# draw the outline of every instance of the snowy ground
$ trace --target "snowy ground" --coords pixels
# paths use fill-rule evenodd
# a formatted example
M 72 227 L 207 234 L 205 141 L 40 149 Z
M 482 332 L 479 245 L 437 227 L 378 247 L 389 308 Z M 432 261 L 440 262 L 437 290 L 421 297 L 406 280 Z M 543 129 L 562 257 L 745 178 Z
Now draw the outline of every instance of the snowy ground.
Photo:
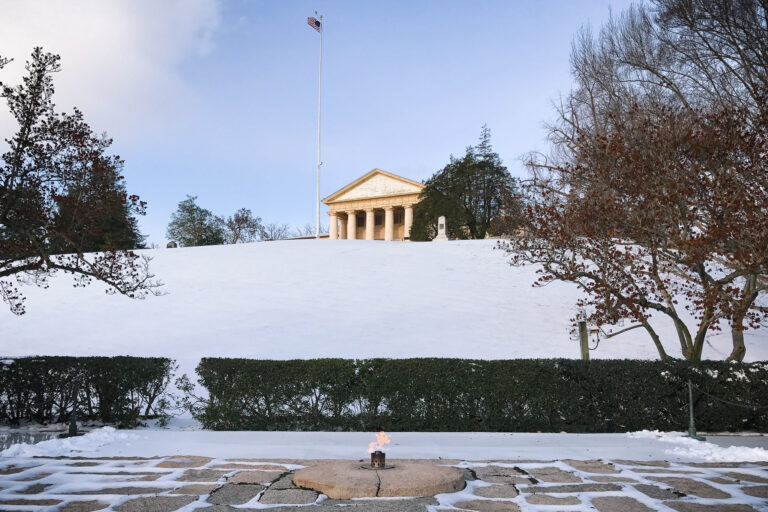
M 521 358 L 579 357 L 578 343 L 568 338 L 578 292 L 571 286 L 556 282 L 542 289 L 530 288 L 536 274 L 533 268 L 511 268 L 491 241 L 436 243 L 329 242 L 308 240 L 197 248 L 147 251 L 167 294 L 141 301 L 106 295 L 99 284 L 76 290 L 65 275 L 53 280 L 49 289 L 26 288 L 29 313 L 21 318 L 0 313 L 1 354 L 9 356 L 40 355 L 159 355 L 177 359 L 183 372 L 191 372 L 201 357 L 220 356 L 281 359 L 323 357 L 430 357 Z M 456 459 L 458 466 L 477 469 L 487 466 L 482 460 L 511 461 L 532 474 L 551 466 L 572 473 L 587 486 L 601 481 L 564 460 L 666 461 L 670 480 L 683 473 L 689 480 L 721 489 L 732 497 L 719 503 L 749 504 L 756 510 L 768 510 L 754 494 L 766 492 L 764 463 L 768 460 L 768 436 L 711 436 L 704 444 L 679 435 L 644 432 L 635 434 L 393 433 L 388 458 Z M 107 427 L 78 438 L 12 446 L 0 454 L 0 509 L 8 508 L 3 499 L 24 500 L 29 476 L 38 475 L 46 490 L 38 496 L 69 504 L 74 479 L 90 478 L 87 472 L 72 472 L 79 463 L 31 457 L 166 457 L 192 454 L 211 458 L 205 467 L 233 458 L 280 459 L 357 459 L 364 455 L 372 433 L 294 432 L 211 432 L 197 430 L 189 418 L 176 418 L 172 430 L 150 429 L 119 431 Z M 642 486 L 660 485 L 653 472 L 615 461 L 615 470 L 632 481 L 612 492 L 561 491 L 582 501 L 568 510 L 592 510 L 593 499 L 629 496 L 655 510 L 679 510 L 637 491 Z M 657 358 L 652 343 L 640 329 L 603 342 L 591 356 L 595 358 Z M 107 472 L 98 477 L 107 482 L 135 480 L 124 472 L 159 467 L 160 459 L 141 461 L 93 461 Z M 747 360 L 768 360 L 768 330 L 746 334 Z M 719 360 L 730 352 L 730 333 L 712 333 L 703 356 Z M 461 493 L 440 496 L 438 510 L 464 499 L 477 499 L 486 483 L 478 480 Z M 652 320 L 670 354 L 678 355 L 673 327 L 663 319 Z M 518 497 L 509 500 L 524 510 L 554 510 L 533 505 L 523 483 Z M 168 496 L 183 470 L 162 477 Z M 116 494 L 103 499 L 115 506 L 138 498 Z M 188 511 L 207 504 L 208 494 L 182 508 Z M 210 485 L 217 489 L 228 484 L 229 472 Z M 733 476 L 735 469 L 754 478 L 746 483 Z M 693 463 L 726 464 L 722 468 L 682 465 Z M 717 503 L 692 496 L 679 502 Z M 258 495 L 247 505 L 262 508 Z M 39 510 L 34 505 L 16 504 L 24 510 Z M 502 473 L 512 470 L 501 462 Z M 526 463 L 522 460 L 555 462 Z
M 41 443 L 36 450 L 18 448 L 13 458 L 0 457 L 0 510 L 92 511 L 110 508 L 119 512 L 196 510 L 218 505 L 210 510 L 265 509 L 275 507 L 276 512 L 299 511 L 435 512 L 445 510 L 548 512 L 556 510 L 614 512 L 768 512 L 768 478 L 766 450 L 747 452 L 682 439 L 680 435 L 643 432 L 632 435 L 557 435 L 392 434 L 392 443 L 386 446 L 388 465 L 398 466 L 406 456 L 428 454 L 433 458 L 419 461 L 426 469 L 431 465 L 453 466 L 463 472 L 466 488 L 428 498 L 398 498 L 330 499 L 314 490 L 296 488 L 292 476 L 303 467 L 329 464 L 327 457 L 364 460 L 371 434 L 287 433 L 216 433 L 188 432 L 195 437 L 157 438 L 158 432 L 122 432 L 106 427 L 80 438 Z M 682 447 L 697 443 L 696 455 L 684 462 L 675 455 L 664 461 L 664 445 Z M 184 445 L 180 455 L 171 455 L 172 446 Z M 470 445 L 472 458 L 458 457 Z M 298 454 L 312 454 L 313 459 L 294 459 Z M 730 456 L 746 456 L 744 460 Z
M 768 461 L 768 436 L 710 436 L 707 443 L 693 440 L 679 433 L 642 432 L 626 434 L 469 433 L 402 432 L 389 434 L 391 442 L 384 448 L 394 458 L 446 458 L 471 460 L 498 459 L 510 460 L 543 459 L 616 459 L 720 462 L 725 461 Z M 35 444 L 16 444 L 0 452 L 0 457 L 69 456 L 95 457 L 160 456 L 192 454 L 204 456 L 234 458 L 355 459 L 364 455 L 369 443 L 375 440 L 374 434 L 366 432 L 220 432 L 189 430 L 156 430 L 152 429 L 116 430 L 111 427 L 102 427 L 80 437 L 45 441 Z
M 576 288 L 560 282 L 534 290 L 535 268 L 511 268 L 493 241 L 426 243 L 399 243 L 307 240 L 177 249 L 162 249 L 143 251 L 153 258 L 152 269 L 165 284 L 166 295 L 139 301 L 105 295 L 99 283 L 84 289 L 73 288 L 67 275 L 54 278 L 48 290 L 26 287 L 28 313 L 20 318 L 7 313 L 0 314 L 1 355 L 160 355 L 178 359 L 183 371 L 190 372 L 202 356 L 224 356 L 278 359 L 328 357 L 470 357 L 491 359 L 520 358 L 580 357 L 578 343 L 569 338 L 570 318 L 575 315 Z M 657 353 L 645 332 L 639 328 L 603 342 L 591 355 L 595 358 L 657 358 Z M 768 360 L 768 331 L 747 331 L 747 360 Z M 730 332 L 711 333 L 703 357 L 722 360 L 730 351 Z M 652 321 L 670 355 L 680 355 L 672 324 L 663 318 Z

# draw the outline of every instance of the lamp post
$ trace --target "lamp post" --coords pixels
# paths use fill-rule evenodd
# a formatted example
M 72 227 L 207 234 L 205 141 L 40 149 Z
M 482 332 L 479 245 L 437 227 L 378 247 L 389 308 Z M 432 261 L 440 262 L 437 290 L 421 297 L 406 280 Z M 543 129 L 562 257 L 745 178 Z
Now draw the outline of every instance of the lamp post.
M 693 396 L 691 380 L 689 378 L 688 383 L 689 405 L 689 424 L 688 437 L 700 441 L 705 441 L 705 437 L 697 435 L 694 416 Z

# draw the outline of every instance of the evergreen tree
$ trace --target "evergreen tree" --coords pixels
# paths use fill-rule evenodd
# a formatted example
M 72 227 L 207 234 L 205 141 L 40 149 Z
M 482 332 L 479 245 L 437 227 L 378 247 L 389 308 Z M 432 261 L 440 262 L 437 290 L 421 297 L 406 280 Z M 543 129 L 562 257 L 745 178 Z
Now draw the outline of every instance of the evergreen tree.
M 25 285 L 47 286 L 48 278 L 62 271 L 74 276 L 76 286 L 85 286 L 95 279 L 107 283 L 109 293 L 120 293 L 134 298 L 156 293 L 160 284 L 149 271 L 149 258 L 121 248 L 134 245 L 123 243 L 113 224 L 129 225 L 138 234 L 132 215 L 144 214 L 146 204 L 135 195 L 127 195 L 120 171 L 123 163 L 119 157 L 108 153 L 112 140 L 94 133 L 78 109 L 70 113 L 55 112 L 53 75 L 60 71 L 60 56 L 44 52 L 40 47 L 34 49 L 21 82 L 15 87 L 0 81 L 0 97 L 5 101 L 17 130 L 6 141 L 7 149 L 0 157 L 0 297 L 16 315 L 25 313 L 24 297 L 20 288 Z M 10 61 L 0 56 L 0 70 Z M 93 253 L 94 249 L 110 249 Z
M 414 210 L 414 219 L 409 238 L 418 241 L 429 240 L 435 237 L 438 217 L 445 216 L 448 236 L 452 238 L 467 239 L 483 239 L 493 226 L 500 226 L 499 220 L 505 210 L 518 203 L 505 203 L 506 198 L 515 196 L 516 184 L 498 155 L 492 149 L 490 138 L 490 131 L 487 126 L 483 126 L 478 144 L 467 148 L 464 156 L 459 159 L 451 156 L 448 164 L 427 181 Z
M 186 200 L 180 202 L 177 211 L 172 214 L 172 218 L 167 228 L 167 238 L 175 241 L 184 247 L 224 244 L 226 240 L 225 235 L 224 221 L 220 218 L 215 216 L 212 212 L 199 206 L 195 202 L 197 197 L 188 195 Z
M 122 165 L 122 161 L 117 161 L 117 166 L 87 177 L 87 181 L 70 186 L 66 194 L 56 199 L 57 205 L 56 222 L 60 229 L 65 229 L 76 237 L 78 245 L 83 252 L 139 249 L 146 248 L 144 241 L 146 237 L 140 233 L 137 220 L 126 200 L 126 192 L 123 178 L 118 172 Z M 85 229 L 82 225 L 82 217 L 79 213 L 85 208 L 92 208 L 92 204 L 99 204 L 98 215 L 94 220 L 92 229 Z M 70 249 L 66 244 L 59 249 L 64 253 Z

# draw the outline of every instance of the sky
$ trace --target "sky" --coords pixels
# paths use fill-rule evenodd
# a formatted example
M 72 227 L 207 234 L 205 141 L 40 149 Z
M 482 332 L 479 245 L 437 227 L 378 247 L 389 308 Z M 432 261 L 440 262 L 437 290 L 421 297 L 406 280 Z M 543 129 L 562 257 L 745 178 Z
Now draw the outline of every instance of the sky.
M 629 0 L 375 1 L 157 0 L 0 0 L 0 55 L 16 59 L 0 72 L 0 80 L 15 85 L 23 74 L 25 62 L 35 45 L 61 55 L 62 71 L 55 77 L 57 109 L 80 108 L 93 129 L 114 138 L 112 149 L 124 159 L 127 189 L 148 202 L 148 213 L 138 221 L 150 244 L 166 245 L 166 227 L 179 202 L 193 194 L 199 205 L 225 217 L 244 207 L 267 222 L 315 226 L 319 34 L 305 23 L 316 10 L 323 15 L 322 150 L 321 198 L 327 196 L 376 167 L 421 182 L 477 141 L 482 125 L 490 127 L 493 146 L 514 176 L 526 176 L 521 160 L 527 152 L 547 150 L 545 124 L 554 119 L 553 103 L 570 89 L 569 51 L 574 36 L 582 26 L 596 28 L 629 6 Z M 0 138 L 9 138 L 15 130 L 5 105 L 0 105 Z M 321 220 L 327 226 L 327 207 L 322 206 Z

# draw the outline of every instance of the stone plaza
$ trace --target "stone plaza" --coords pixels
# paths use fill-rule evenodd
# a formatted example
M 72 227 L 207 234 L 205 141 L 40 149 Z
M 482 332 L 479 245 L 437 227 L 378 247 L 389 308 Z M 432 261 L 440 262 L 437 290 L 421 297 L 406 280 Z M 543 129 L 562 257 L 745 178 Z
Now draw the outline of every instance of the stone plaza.
M 664 461 L 600 460 L 497 461 L 419 460 L 414 462 L 455 468 L 464 474 L 464 488 L 454 493 L 396 498 L 331 499 L 311 489 L 298 487 L 293 480 L 296 471 L 339 461 L 277 459 L 273 460 L 223 459 L 195 456 L 174 456 L 151 458 L 21 458 L 0 460 L 0 510 L 29 511 L 88 512 L 107 509 L 119 512 L 165 512 L 196 509 L 210 511 L 270 509 L 275 512 L 322 509 L 328 511 L 414 512 L 431 510 L 510 511 L 595 510 L 599 512 L 639 512 L 662 511 L 697 512 L 758 512 L 768 510 L 768 463 L 677 463 Z M 407 461 L 387 461 L 396 465 Z

